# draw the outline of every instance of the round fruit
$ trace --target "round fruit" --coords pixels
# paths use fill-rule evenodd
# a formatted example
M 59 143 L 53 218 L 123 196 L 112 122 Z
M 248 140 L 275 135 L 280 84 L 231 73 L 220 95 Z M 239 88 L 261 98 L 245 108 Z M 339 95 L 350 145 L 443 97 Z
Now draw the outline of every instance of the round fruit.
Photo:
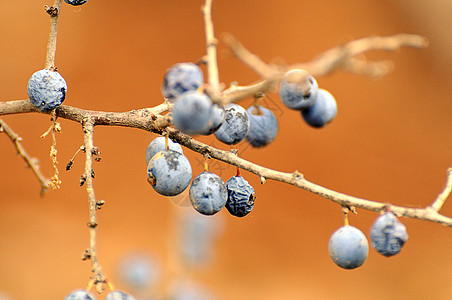
M 156 192 L 165 196 L 174 196 L 180 194 L 187 188 L 190 183 L 192 175 L 192 171 L 191 166 L 187 158 L 181 153 L 171 150 L 165 150 L 159 152 L 153 156 L 149 162 L 147 169 L 148 175 L 148 180 Z
M 303 70 L 299 69 L 293 69 L 284 74 L 280 82 L 279 93 L 281 99 L 284 105 L 285 105 L 289 108 L 297 110 L 303 110 L 310 107 L 315 103 L 318 89 L 318 85 L 317 82 L 310 74 Z
M 388 212 L 379 216 L 376 220 L 372 226 L 370 236 L 371 240 L 371 244 L 374 249 L 381 254 L 388 257 L 399 253 L 407 240 L 408 236 L 405 225 L 402 224 L 392 212 Z
M 241 176 L 232 176 L 226 183 L 227 188 L 228 192 L 228 199 L 225 205 L 230 214 L 238 217 L 242 217 L 250 213 L 253 208 L 255 199 L 254 192 L 254 188 Z
M 89 0 L 64 0 L 66 3 L 74 6 L 78 6 L 83 4 L 87 2 Z
M 216 213 L 222 209 L 225 205 L 227 200 L 228 194 L 226 186 L 224 182 L 218 175 L 205 171 L 197 176 L 193 181 L 189 191 L 189 194 L 192 205 L 195 209 L 202 214 L 207 215 L 212 215 Z
M 323 89 L 319 89 L 317 94 L 317 98 L 313 106 L 304 110 L 301 112 L 302 116 L 306 123 L 314 127 L 322 127 L 329 123 L 336 117 L 337 113 L 337 106 L 335 98 L 327 91 Z
M 249 143 L 254 147 L 263 147 L 267 145 L 272 142 L 275 138 L 278 132 L 278 122 L 276 117 L 272 111 L 262 106 L 252 106 L 247 109 L 248 114 L 250 118 L 250 130 L 246 138 Z
M 176 98 L 174 105 L 171 112 L 173 124 L 177 129 L 184 133 L 191 135 L 200 134 L 208 130 L 212 114 L 212 102 L 206 94 L 193 91 L 188 91 Z
M 107 294 L 107 295 L 105 298 L 105 300 L 135 300 L 135 298 L 130 295 L 127 294 L 119 290 L 115 290 Z
M 150 159 L 157 153 L 161 151 L 166 150 L 166 138 L 161 136 L 154 139 L 154 140 L 150 142 L 146 150 L 146 164 L 148 164 Z M 168 139 L 168 146 L 170 150 L 173 150 L 182 154 L 183 154 L 183 152 L 182 148 L 179 143 L 174 142 L 170 139 Z
M 224 121 L 225 109 L 222 107 L 216 104 L 212 105 L 211 118 L 209 125 L 201 134 L 205 135 L 209 135 L 213 133 L 221 126 Z
M 176 97 L 188 91 L 197 90 L 199 86 L 203 85 L 203 74 L 201 68 L 197 65 L 189 62 L 187 63 L 180 63 L 176 64 L 167 70 L 164 79 L 162 87 L 162 93 L 165 98 L 171 101 L 174 101 Z
M 352 226 L 346 225 L 334 232 L 329 241 L 329 254 L 333 261 L 340 267 L 346 269 L 354 269 L 361 266 L 365 261 L 368 255 L 368 242 L 364 234 L 358 229 Z
M 157 261 L 154 257 L 149 254 L 145 253 L 129 253 L 121 259 L 118 265 L 117 273 L 122 283 L 126 285 L 133 290 L 144 290 L 156 284 L 159 279 L 160 275 L 160 268 Z
M 95 300 L 95 298 L 91 293 L 87 291 L 82 289 L 78 289 L 73 291 L 64 298 L 63 300 Z
M 43 69 L 34 73 L 29 79 L 27 89 L 29 98 L 32 104 L 40 110 L 44 112 L 50 111 L 61 105 L 64 100 L 66 96 L 67 89 L 67 85 L 65 81 L 61 75 L 57 72 L 51 71 L 47 69 Z
M 232 145 L 238 143 L 244 139 L 249 132 L 250 128 L 250 119 L 247 112 L 244 108 L 237 104 L 233 103 L 229 103 L 225 108 L 225 115 L 223 123 L 214 134 L 217 139 L 226 144 Z

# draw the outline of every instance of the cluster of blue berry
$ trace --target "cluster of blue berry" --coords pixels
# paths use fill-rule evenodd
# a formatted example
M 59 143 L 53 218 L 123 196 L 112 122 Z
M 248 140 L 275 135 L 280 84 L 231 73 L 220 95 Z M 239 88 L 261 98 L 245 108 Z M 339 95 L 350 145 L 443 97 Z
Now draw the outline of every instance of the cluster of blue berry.
M 252 209 L 254 205 L 254 188 L 239 174 L 230 178 L 226 183 L 217 175 L 206 170 L 194 178 L 192 182 L 192 170 L 189 161 L 183 154 L 181 146 L 168 138 L 162 137 L 156 137 L 148 146 L 146 150 L 146 156 L 148 181 L 157 193 L 166 196 L 175 196 L 181 194 L 191 183 L 189 194 L 191 203 L 195 210 L 205 215 L 212 215 L 216 213 L 226 206 L 227 210 L 234 216 L 242 217 L 248 214 Z
M 162 91 L 163 97 L 174 104 L 171 113 L 173 125 L 181 132 L 191 135 L 208 135 L 213 134 L 220 141 L 229 145 L 234 145 L 246 139 L 252 146 L 261 147 L 266 145 L 273 141 L 276 136 L 278 129 L 278 125 L 277 120 L 273 112 L 257 104 L 246 110 L 241 106 L 234 103 L 230 103 L 223 107 L 221 105 L 213 103 L 209 96 L 202 91 L 203 81 L 203 74 L 201 69 L 198 65 L 191 63 L 178 63 L 167 70 L 163 80 Z
M 334 97 L 326 90 L 319 88 L 316 80 L 310 74 L 303 70 L 299 69 L 293 69 L 284 74 L 280 83 L 279 94 L 282 101 L 288 108 L 301 111 L 301 115 L 307 124 L 313 127 L 319 128 L 323 127 L 333 120 L 337 114 L 337 105 Z
M 329 254 L 333 261 L 340 267 L 346 269 L 354 269 L 361 266 L 365 261 L 368 255 L 368 242 L 364 234 L 357 228 L 347 224 L 334 232 L 329 241 Z M 398 254 L 407 240 L 408 236 L 406 228 L 397 218 L 393 213 L 388 211 L 378 217 L 371 227 L 370 237 L 372 247 L 379 253 L 387 257 Z

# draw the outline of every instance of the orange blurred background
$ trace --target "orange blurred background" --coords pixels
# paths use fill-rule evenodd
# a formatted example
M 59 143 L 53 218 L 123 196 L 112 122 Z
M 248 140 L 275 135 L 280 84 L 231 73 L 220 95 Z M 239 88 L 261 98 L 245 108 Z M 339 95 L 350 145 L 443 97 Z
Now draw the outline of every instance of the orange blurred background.
M 402 49 L 393 53 L 369 53 L 369 59 L 389 59 L 394 61 L 395 71 L 378 80 L 338 72 L 318 79 L 320 86 L 331 91 L 338 101 L 338 116 L 329 126 L 320 130 L 308 127 L 297 112 L 284 108 L 275 92 L 268 101 L 278 112 L 280 131 L 275 141 L 265 149 L 252 149 L 244 143 L 237 146 L 242 157 L 267 167 L 288 172 L 298 169 L 308 180 L 345 193 L 377 201 L 415 207 L 428 206 L 445 185 L 446 169 L 452 165 L 451 41 L 450 36 L 452 4 L 439 0 L 426 2 L 403 0 L 388 2 L 374 0 L 290 1 L 214 0 L 213 13 L 216 34 L 231 32 L 250 50 L 266 61 L 293 63 L 308 61 L 320 52 L 353 39 L 373 35 L 388 35 L 402 32 L 426 35 L 431 45 L 425 50 Z M 223 227 L 215 242 L 214 257 L 206 266 L 186 275 L 205 287 L 218 299 L 451 299 L 452 233 L 450 228 L 422 221 L 402 218 L 410 237 L 401 253 L 393 258 L 382 257 L 371 248 L 366 263 L 354 271 L 341 270 L 330 260 L 327 247 L 330 235 L 343 224 L 341 207 L 324 199 L 288 185 L 269 181 L 263 186 L 255 175 L 243 171 L 243 176 L 256 188 L 257 202 L 251 214 L 243 219 L 234 218 L 224 211 L 212 217 L 218 219 Z M 162 102 L 160 87 L 164 71 L 176 62 L 196 61 L 205 54 L 204 30 L 200 7 L 203 1 L 100 1 L 90 0 L 80 8 L 64 4 L 60 18 L 56 64 L 69 86 L 65 104 L 93 110 L 121 111 L 154 106 Z M 73 289 L 85 287 L 91 274 L 89 262 L 80 261 L 80 256 L 88 244 L 88 210 L 86 190 L 78 184 L 84 165 L 83 155 L 78 157 L 71 172 L 64 171 L 65 165 L 84 141 L 79 124 L 61 119 L 62 133 L 57 136 L 61 189 L 49 191 L 43 199 L 39 197 L 39 185 L 6 136 L 0 134 L 0 290 L 14 299 L 61 299 Z M 118 279 L 116 267 L 121 257 L 130 251 L 140 250 L 152 254 L 160 263 L 167 279 L 174 274 L 173 253 L 175 220 L 183 209 L 153 191 L 146 181 L 145 150 L 155 134 L 128 128 L 96 127 L 94 139 L 102 154 L 102 161 L 94 165 L 96 176 L 94 183 L 97 198 L 107 202 L 98 213 L 98 255 L 105 272 L 118 288 L 127 290 Z M 0 101 L 27 99 L 26 85 L 32 73 L 44 67 L 49 20 L 42 7 L 52 1 L 11 0 L 0 2 Z M 53 171 L 49 158 L 50 138 L 40 139 L 50 124 L 48 115 L 28 114 L 1 117 L 23 138 L 23 145 L 32 156 L 39 158 L 42 171 L 49 178 Z M 260 78 L 236 59 L 220 43 L 219 50 L 220 79 L 227 85 L 234 80 L 243 86 Z M 376 213 L 359 210 L 359 215 L 350 217 L 350 223 L 368 234 Z M 226 180 L 234 174 L 234 167 L 211 161 L 211 170 Z M 201 172 L 200 155 L 185 149 L 195 175 Z M 202 137 L 202 141 L 228 150 L 213 137 Z M 452 198 L 440 212 L 452 217 Z

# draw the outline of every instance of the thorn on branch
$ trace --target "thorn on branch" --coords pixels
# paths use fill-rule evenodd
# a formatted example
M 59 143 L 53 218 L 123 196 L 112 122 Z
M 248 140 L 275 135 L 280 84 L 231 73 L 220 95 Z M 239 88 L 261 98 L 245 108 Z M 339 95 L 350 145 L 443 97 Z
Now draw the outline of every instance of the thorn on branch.
M 96 209 L 99 210 L 100 210 L 105 203 L 105 200 L 98 200 L 100 201 L 96 201 Z
M 81 187 L 82 186 L 85 184 L 86 180 L 86 176 L 84 175 L 83 174 L 80 178 L 80 179 L 79 183 Z
M 238 149 L 231 149 L 228 151 L 237 156 L 238 154 Z
M 265 184 L 266 182 L 266 178 L 264 176 L 260 176 L 260 180 L 261 184 Z
M 91 177 L 94 178 L 95 178 L 95 173 L 93 169 L 91 171 Z
M 292 174 L 294 178 L 299 179 L 303 179 L 304 177 L 304 175 L 297 170 L 295 170 Z
M 91 259 L 91 255 L 88 249 L 85 249 L 81 256 L 81 258 L 83 261 Z
M 72 167 L 74 162 L 71 160 L 67 163 L 66 167 L 66 171 L 72 170 L 71 169 Z
M 88 227 L 93 229 L 97 227 L 99 225 L 95 222 L 88 222 L 87 225 Z
M 46 5 L 44 7 L 45 12 L 49 14 L 52 17 L 57 17 L 59 12 L 58 9 L 58 8 L 51 6 L 50 7 Z

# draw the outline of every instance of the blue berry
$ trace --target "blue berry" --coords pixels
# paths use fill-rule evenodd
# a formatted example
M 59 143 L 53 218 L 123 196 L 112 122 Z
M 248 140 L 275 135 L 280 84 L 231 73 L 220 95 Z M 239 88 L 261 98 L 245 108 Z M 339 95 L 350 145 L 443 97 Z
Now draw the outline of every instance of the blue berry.
M 237 104 L 233 103 L 229 103 L 225 108 L 225 115 L 223 123 L 214 134 L 217 139 L 226 144 L 232 145 L 238 143 L 244 139 L 247 135 L 250 129 L 250 119 L 247 112 L 244 108 Z
M 159 278 L 160 274 L 160 269 L 158 264 L 156 260 L 151 256 L 144 253 L 129 253 L 119 262 L 117 272 L 122 282 L 126 285 L 131 289 L 136 290 L 143 290 L 147 288 L 156 284 Z
M 205 130 L 200 133 L 203 135 L 209 135 L 213 133 L 221 126 L 224 121 L 225 109 L 217 104 L 213 104 L 211 114 L 211 119 L 209 123 L 209 125 Z
M 91 293 L 87 291 L 82 289 L 78 289 L 73 291 L 64 298 L 63 300 L 95 300 L 95 298 Z
M 364 234 L 358 229 L 352 226 L 346 225 L 334 232 L 329 241 L 329 254 L 333 261 L 340 267 L 346 269 L 354 269 L 361 266 L 365 261 L 368 255 L 368 242 Z
M 162 136 L 155 138 L 154 140 L 150 142 L 146 150 L 146 164 L 148 164 L 150 159 L 157 153 L 161 151 L 165 150 L 166 144 L 166 138 Z M 173 150 L 183 154 L 183 152 L 182 148 L 179 143 L 174 142 L 170 139 L 168 139 L 168 146 L 170 150 Z
M 284 105 L 291 109 L 298 110 L 302 110 L 311 107 L 315 102 L 318 89 L 318 85 L 316 80 L 308 73 L 306 71 L 299 69 L 293 69 L 284 74 L 280 82 L 279 93 L 281 99 Z
M 407 240 L 408 236 L 405 225 L 402 224 L 392 212 L 388 212 L 379 216 L 376 220 L 372 226 L 370 235 L 372 247 L 378 252 L 383 255 L 389 257 L 398 254 L 401 250 L 404 244 Z
M 192 175 L 192 171 L 191 166 L 187 158 L 181 153 L 171 150 L 165 150 L 159 152 L 153 156 L 149 162 L 147 169 L 148 175 L 148 180 L 156 192 L 165 196 L 174 196 L 180 194 L 187 188 L 190 183 Z
M 252 106 L 247 109 L 248 114 L 250 118 L 250 130 L 246 138 L 249 143 L 254 147 L 263 147 L 267 145 L 272 142 L 275 138 L 278 132 L 278 121 L 276 117 L 272 111 L 262 106 Z
M 61 105 L 64 100 L 66 96 L 67 89 L 67 85 L 65 81 L 61 75 L 57 72 L 51 71 L 47 69 L 43 69 L 34 73 L 29 79 L 27 89 L 29 98 L 32 104 L 40 110 L 44 112 L 50 111 L 56 108 Z
M 225 205 L 227 200 L 228 195 L 226 186 L 224 182 L 220 177 L 215 174 L 205 171 L 197 176 L 193 181 L 190 188 L 189 193 L 190 198 L 192 205 L 196 210 L 202 214 L 207 215 L 212 215 L 216 213 L 222 209 Z
M 191 63 L 178 63 L 173 66 L 167 70 L 164 79 L 162 87 L 162 93 L 165 98 L 171 101 L 174 101 L 176 97 L 188 91 L 197 90 L 199 86 L 203 85 L 203 74 L 201 69 L 198 65 Z
M 89 0 L 64 0 L 66 3 L 74 6 L 78 6 L 83 4 L 87 2 Z
M 130 295 L 123 292 L 119 290 L 115 290 L 107 294 L 105 300 L 135 300 L 135 298 Z
M 218 221 L 222 220 L 218 218 L 213 218 L 200 214 L 192 209 L 185 212 L 180 219 L 178 239 L 178 248 L 183 262 L 186 267 L 192 269 L 209 263 L 214 253 L 213 245 L 216 237 L 221 229 L 221 225 Z
M 226 183 L 227 188 L 228 192 L 228 199 L 226 205 L 225 205 L 230 214 L 234 216 L 241 217 L 245 216 L 250 213 L 253 208 L 255 199 L 254 192 L 254 188 L 241 176 L 232 176 Z
M 330 122 L 336 117 L 337 113 L 337 106 L 335 98 L 327 91 L 323 89 L 319 89 L 317 94 L 317 98 L 315 104 L 309 108 L 306 109 L 301 112 L 303 118 L 310 126 L 319 128 L 324 126 Z
M 193 91 L 188 91 L 178 97 L 175 102 L 171 113 L 173 124 L 179 131 L 191 135 L 200 134 L 208 130 L 212 114 L 212 102 L 206 94 Z

